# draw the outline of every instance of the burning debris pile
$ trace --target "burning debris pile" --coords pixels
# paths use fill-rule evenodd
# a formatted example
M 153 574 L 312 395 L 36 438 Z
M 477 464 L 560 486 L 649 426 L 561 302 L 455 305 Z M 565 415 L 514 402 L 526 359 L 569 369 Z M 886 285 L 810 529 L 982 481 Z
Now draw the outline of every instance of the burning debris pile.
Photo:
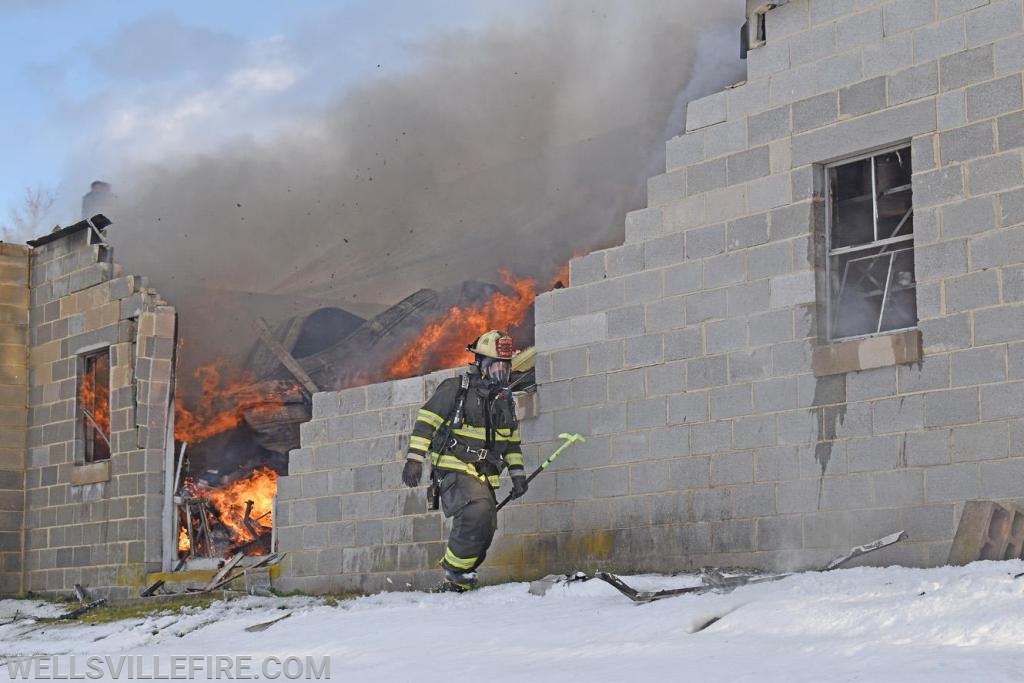
M 193 387 L 178 386 L 174 437 L 182 445 L 175 493 L 179 522 L 178 547 L 180 560 L 202 557 L 214 558 L 237 552 L 260 556 L 269 552 L 277 477 L 287 473 L 288 452 L 299 447 L 299 425 L 311 418 L 311 394 L 418 375 L 470 361 L 464 345 L 487 328 L 509 329 L 528 342 L 532 334 L 532 306 L 538 290 L 538 281 L 501 272 L 502 286 L 469 281 L 450 291 L 419 290 L 368 320 L 338 308 L 324 308 L 280 322 L 273 330 L 261 318 L 253 322 L 259 338 L 247 358 L 245 371 L 229 373 L 221 363 L 198 368 Z M 549 284 L 560 288 L 569 279 L 566 265 Z M 191 387 L 195 400 L 187 401 Z

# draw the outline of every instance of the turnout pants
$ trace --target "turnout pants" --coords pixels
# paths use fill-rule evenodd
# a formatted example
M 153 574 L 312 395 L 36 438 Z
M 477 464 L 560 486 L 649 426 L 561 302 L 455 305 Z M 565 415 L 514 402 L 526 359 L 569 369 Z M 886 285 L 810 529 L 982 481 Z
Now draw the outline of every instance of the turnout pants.
M 470 475 L 455 471 L 446 471 L 440 482 L 440 498 L 444 515 L 454 519 L 444 557 L 440 563 L 443 568 L 456 572 L 467 572 L 475 570 L 484 560 L 497 526 L 496 500 L 493 490 L 488 484 Z

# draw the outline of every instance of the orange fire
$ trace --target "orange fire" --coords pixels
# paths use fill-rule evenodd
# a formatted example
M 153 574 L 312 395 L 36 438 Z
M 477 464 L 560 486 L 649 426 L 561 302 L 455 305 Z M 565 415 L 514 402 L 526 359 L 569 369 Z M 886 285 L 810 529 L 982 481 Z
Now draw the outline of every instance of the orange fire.
M 222 360 L 196 369 L 194 375 L 201 388 L 198 405 L 192 410 L 186 408 L 181 395 L 176 396 L 175 437 L 178 441 L 192 444 L 199 443 L 216 435 L 239 426 L 243 420 L 243 412 L 249 408 L 260 407 L 269 409 L 284 404 L 284 397 L 264 384 L 258 383 L 249 373 L 240 373 L 230 380 L 222 379 Z
M 537 295 L 537 281 L 531 278 L 518 278 L 505 269 L 499 272 L 508 291 L 498 291 L 487 301 L 477 306 L 466 307 L 454 306 L 428 323 L 422 332 L 397 353 L 387 368 L 386 379 L 398 379 L 422 374 L 438 369 L 455 367 L 468 361 L 469 352 L 465 350 L 466 343 L 488 329 L 510 329 L 522 324 Z M 551 287 L 560 282 L 565 286 L 569 282 L 569 266 L 567 262 L 550 282 Z
M 179 534 L 177 548 L 180 553 L 187 553 L 191 548 L 191 543 L 186 529 L 183 525 L 179 530 Z
M 277 491 L 278 474 L 266 467 L 259 467 L 247 478 L 239 480 L 222 488 L 201 490 L 195 495 L 205 498 L 216 511 L 222 523 L 228 528 L 236 542 L 244 542 L 254 540 L 257 534 L 252 533 L 254 529 L 261 535 L 269 532 L 272 526 L 272 504 Z M 244 522 L 247 501 L 253 502 L 249 517 L 254 527 L 249 529 Z
M 92 372 L 88 372 L 83 375 L 79 393 L 80 404 L 91 416 L 104 435 L 110 435 L 109 387 L 105 382 L 96 382 L 96 373 L 95 368 Z
M 522 323 L 536 296 L 536 280 L 529 278 L 517 278 L 508 271 L 501 271 L 502 280 L 512 293 L 498 291 L 486 302 L 478 306 L 466 307 L 455 306 L 429 323 L 421 333 L 396 354 L 394 361 L 389 364 L 387 376 L 391 379 L 409 377 L 437 369 L 453 367 L 466 362 L 465 343 L 488 329 L 509 329 Z

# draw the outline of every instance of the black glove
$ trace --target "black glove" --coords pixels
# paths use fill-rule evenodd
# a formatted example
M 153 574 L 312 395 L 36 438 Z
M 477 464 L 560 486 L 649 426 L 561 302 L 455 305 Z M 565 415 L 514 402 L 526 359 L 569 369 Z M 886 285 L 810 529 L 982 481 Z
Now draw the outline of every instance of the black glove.
M 409 487 L 415 487 L 419 485 L 421 480 L 423 467 L 422 462 L 411 459 L 407 459 L 402 472 L 402 480 L 405 485 Z
M 517 499 L 526 494 L 528 490 L 528 484 L 526 476 L 522 474 L 512 474 L 512 490 L 511 495 L 512 499 Z

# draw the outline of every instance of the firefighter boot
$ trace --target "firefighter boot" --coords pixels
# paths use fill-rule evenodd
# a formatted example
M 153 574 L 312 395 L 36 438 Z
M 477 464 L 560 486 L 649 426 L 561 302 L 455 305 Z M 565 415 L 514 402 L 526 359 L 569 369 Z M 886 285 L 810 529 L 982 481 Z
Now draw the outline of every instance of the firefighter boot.
M 448 592 L 463 593 L 477 588 L 477 576 L 476 572 L 455 572 L 448 569 L 445 573 L 445 579 L 432 591 L 439 593 Z

